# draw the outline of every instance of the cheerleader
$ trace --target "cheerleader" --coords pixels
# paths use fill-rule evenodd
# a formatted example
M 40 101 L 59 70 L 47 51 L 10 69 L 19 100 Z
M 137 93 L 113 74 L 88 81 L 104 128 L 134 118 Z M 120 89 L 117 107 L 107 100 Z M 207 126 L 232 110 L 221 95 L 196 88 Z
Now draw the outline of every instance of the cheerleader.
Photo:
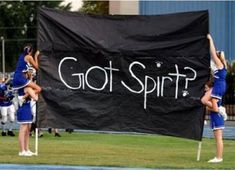
M 24 97 L 22 99 L 21 103 L 23 103 L 25 99 L 29 96 L 34 100 L 37 101 L 38 99 L 38 95 L 41 91 L 41 87 L 39 86 L 35 83 L 25 76 L 24 72 L 27 72 L 28 68 L 31 66 L 37 70 L 39 66 L 38 65 L 38 60 L 39 52 L 38 50 L 35 54 L 35 61 L 33 57 L 32 58 L 33 49 L 31 45 L 28 45 L 24 47 L 24 51 L 23 52 L 20 56 L 18 60 L 16 68 L 13 79 L 13 88 L 17 90 L 23 88 L 26 90 L 25 93 Z
M 212 87 L 208 89 L 204 96 L 203 96 L 201 100 L 203 104 L 205 104 L 210 112 L 211 123 L 211 127 L 213 131 L 216 142 L 216 156 L 212 159 L 207 162 L 211 163 L 218 163 L 223 161 L 223 139 L 222 134 L 224 127 L 224 122 L 227 118 L 227 115 L 225 111 L 225 108 L 221 106 L 222 102 L 222 98 L 226 91 L 226 74 L 227 64 L 225 59 L 224 52 L 222 51 L 217 52 L 215 48 L 214 43 L 212 38 L 208 33 L 208 38 L 210 46 L 210 51 L 213 61 L 215 64 L 216 68 L 214 71 L 214 83 Z
M 12 102 L 12 100 L 14 97 L 13 93 L 8 88 L 7 84 L 10 79 L 5 80 L 4 76 L 0 81 L 0 103 L 1 109 L 0 107 L 2 119 L 1 121 L 2 127 L 2 136 L 7 136 L 5 135 L 11 136 L 15 136 L 15 135 L 12 129 L 13 129 L 13 125 L 15 120 L 15 108 Z M 9 120 L 9 127 L 7 133 L 6 131 L 6 127 L 8 120 Z M 9 119 L 8 118 L 9 116 Z
M 208 36 L 207 35 L 210 45 L 210 52 L 214 63 L 215 63 L 216 68 L 217 69 L 213 70 L 214 82 L 214 84 L 212 88 L 203 96 L 201 100 L 203 104 L 207 106 L 209 110 L 212 110 L 219 113 L 223 116 L 224 120 L 227 120 L 227 115 L 224 107 L 220 106 L 218 108 L 218 101 L 221 100 L 226 91 L 226 84 L 227 64 L 225 58 L 224 52 L 222 51 L 216 51 L 212 37 L 211 37 L 209 33 Z
M 31 100 L 28 96 L 28 98 L 26 98 L 24 103 L 18 108 L 17 113 L 17 121 L 20 125 L 18 140 L 19 138 L 19 156 L 31 156 L 35 155 L 34 153 L 29 150 L 30 132 L 31 123 L 33 122 L 33 116 L 31 108 Z M 24 89 L 18 89 L 19 95 L 24 95 Z

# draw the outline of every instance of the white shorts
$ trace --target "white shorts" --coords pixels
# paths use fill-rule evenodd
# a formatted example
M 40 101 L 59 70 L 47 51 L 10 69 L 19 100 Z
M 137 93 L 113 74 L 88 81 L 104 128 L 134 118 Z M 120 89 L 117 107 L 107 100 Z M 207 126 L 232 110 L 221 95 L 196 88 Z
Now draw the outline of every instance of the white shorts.
M 7 117 L 7 115 L 9 115 L 10 121 L 14 121 L 15 119 L 15 108 L 13 104 L 9 105 L 11 106 L 1 106 L 1 113 L 2 117 Z

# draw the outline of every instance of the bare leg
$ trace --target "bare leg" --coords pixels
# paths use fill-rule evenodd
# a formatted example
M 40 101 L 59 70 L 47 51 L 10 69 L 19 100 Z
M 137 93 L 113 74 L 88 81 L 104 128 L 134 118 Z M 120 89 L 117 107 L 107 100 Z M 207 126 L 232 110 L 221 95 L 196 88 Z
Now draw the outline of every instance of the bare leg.
M 56 128 L 54 129 L 55 133 L 59 133 L 59 130 Z
M 27 91 L 23 98 L 24 99 L 25 99 L 30 96 L 32 99 L 33 97 L 33 100 L 37 101 L 38 99 L 38 95 L 41 91 L 41 87 L 36 84 L 37 83 L 31 82 L 25 87 L 26 92 Z
M 212 107 L 208 107 L 207 105 L 207 109 L 214 112 L 219 112 L 218 101 L 218 99 L 214 98 L 212 98 L 211 103 L 212 103 Z
M 205 105 L 210 108 L 212 108 L 212 103 L 211 99 L 212 101 L 211 95 L 212 89 L 209 89 L 209 90 L 205 92 L 204 96 L 201 98 L 201 102 Z
M 25 135 L 27 132 L 26 133 L 27 129 L 27 124 L 21 124 L 20 127 L 18 139 L 19 139 L 19 144 L 20 152 L 25 151 L 26 147 L 25 149 Z
M 37 83 L 31 82 L 27 85 L 27 87 L 31 87 L 35 92 L 35 94 L 39 94 L 41 91 L 41 87 L 36 84 Z
M 38 99 L 38 94 L 36 94 L 34 90 L 30 87 L 25 87 L 24 90 L 25 94 L 28 94 L 34 101 L 37 101 Z M 25 98 L 26 95 L 23 97 Z
M 55 137 L 61 137 L 61 135 L 59 133 L 59 129 L 55 128 L 54 130 L 55 134 Z
M 216 156 L 218 159 L 222 159 L 223 157 L 223 142 L 222 133 L 222 129 L 217 129 L 219 130 L 214 130 L 214 134 L 216 142 Z
M 29 146 L 30 134 L 30 124 L 27 124 L 27 132 L 25 134 L 25 150 L 28 151 L 29 150 Z

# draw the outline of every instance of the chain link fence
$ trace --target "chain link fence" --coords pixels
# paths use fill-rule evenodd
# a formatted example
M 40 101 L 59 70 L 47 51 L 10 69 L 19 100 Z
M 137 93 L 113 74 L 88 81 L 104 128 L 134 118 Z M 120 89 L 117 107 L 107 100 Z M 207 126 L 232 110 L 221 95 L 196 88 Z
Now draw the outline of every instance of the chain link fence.
M 228 120 L 233 121 L 235 121 L 235 74 L 231 74 L 231 73 L 227 75 L 227 89 L 226 94 L 223 99 L 224 107 L 225 105 L 226 109 L 228 116 Z

